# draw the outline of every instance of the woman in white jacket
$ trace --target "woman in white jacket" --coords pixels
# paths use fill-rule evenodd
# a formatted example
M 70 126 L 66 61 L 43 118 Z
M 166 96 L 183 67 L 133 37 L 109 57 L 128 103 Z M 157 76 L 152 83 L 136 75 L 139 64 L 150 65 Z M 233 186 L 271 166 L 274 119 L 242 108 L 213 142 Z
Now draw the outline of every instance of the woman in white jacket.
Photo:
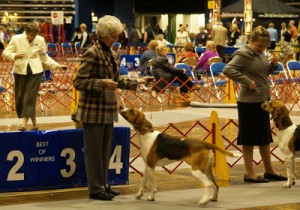
M 43 37 L 38 35 L 39 31 L 39 27 L 37 23 L 31 22 L 24 27 L 24 33 L 13 36 L 11 40 L 3 52 L 3 55 L 6 59 L 14 61 L 15 93 L 16 112 L 19 118 L 23 118 L 23 125 L 18 129 L 21 131 L 26 131 L 28 120 L 31 119 L 33 125 L 32 130 L 38 130 L 36 119 L 36 99 L 38 95 L 38 92 L 43 71 L 43 64 L 51 69 L 62 69 L 66 70 L 68 66 L 61 65 L 49 57 L 47 53 L 47 46 Z

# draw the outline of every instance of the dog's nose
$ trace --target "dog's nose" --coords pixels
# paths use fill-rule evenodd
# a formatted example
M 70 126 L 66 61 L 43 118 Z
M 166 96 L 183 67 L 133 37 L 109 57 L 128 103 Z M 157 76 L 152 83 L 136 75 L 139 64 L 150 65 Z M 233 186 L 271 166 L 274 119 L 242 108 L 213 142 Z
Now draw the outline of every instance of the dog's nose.
M 124 107 L 123 106 L 119 106 L 119 111 L 125 110 L 124 109 Z

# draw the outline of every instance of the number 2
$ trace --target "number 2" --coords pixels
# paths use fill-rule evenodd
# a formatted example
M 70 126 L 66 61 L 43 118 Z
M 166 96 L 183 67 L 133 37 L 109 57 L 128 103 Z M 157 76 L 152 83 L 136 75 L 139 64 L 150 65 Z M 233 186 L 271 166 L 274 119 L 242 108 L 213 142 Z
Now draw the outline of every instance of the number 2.
M 24 162 L 24 156 L 22 152 L 17 150 L 14 150 L 10 152 L 9 153 L 7 156 L 7 160 L 12 162 L 15 157 L 17 158 L 17 162 L 16 163 L 11 169 L 8 174 L 7 179 L 7 181 L 13 181 L 24 180 L 24 173 L 17 173 L 17 172 L 22 166 Z

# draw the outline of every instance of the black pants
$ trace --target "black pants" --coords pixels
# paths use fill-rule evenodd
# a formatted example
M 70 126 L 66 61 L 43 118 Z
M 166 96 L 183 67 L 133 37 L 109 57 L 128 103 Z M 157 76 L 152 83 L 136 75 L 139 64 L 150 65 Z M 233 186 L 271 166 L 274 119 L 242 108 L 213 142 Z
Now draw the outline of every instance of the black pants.
M 83 123 L 84 147 L 84 152 L 85 162 L 89 192 L 92 194 L 98 193 L 104 191 L 104 189 L 108 184 L 108 173 L 109 161 L 111 150 L 113 138 L 113 123 L 107 124 Z
M 15 99 L 16 111 L 19 118 L 28 117 L 34 117 L 36 114 L 36 99 L 38 95 L 38 92 L 40 84 L 42 73 L 34 74 L 32 74 L 32 70 L 28 64 L 27 71 L 27 75 L 23 75 L 15 73 L 15 87 L 14 85 L 15 91 Z
M 225 51 L 225 47 L 220 45 L 217 45 L 216 48 L 218 53 L 220 57 L 224 60 Z

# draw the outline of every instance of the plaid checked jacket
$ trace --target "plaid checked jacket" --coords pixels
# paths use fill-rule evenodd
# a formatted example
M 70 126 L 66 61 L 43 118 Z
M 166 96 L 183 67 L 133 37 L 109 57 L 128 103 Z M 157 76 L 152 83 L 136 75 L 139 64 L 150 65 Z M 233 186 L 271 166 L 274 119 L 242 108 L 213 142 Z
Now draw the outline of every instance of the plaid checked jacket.
M 136 90 L 138 84 L 137 80 L 123 79 L 119 80 L 120 64 L 118 56 L 113 52 L 103 43 L 96 42 L 93 46 L 89 48 L 83 56 L 81 63 L 76 76 L 73 82 L 75 87 L 80 93 L 76 119 L 86 123 L 110 124 L 114 121 L 117 122 L 118 120 L 117 102 L 116 97 L 115 90 L 106 89 L 103 84 L 103 79 L 113 79 L 114 81 L 118 81 L 118 88 L 130 90 Z

